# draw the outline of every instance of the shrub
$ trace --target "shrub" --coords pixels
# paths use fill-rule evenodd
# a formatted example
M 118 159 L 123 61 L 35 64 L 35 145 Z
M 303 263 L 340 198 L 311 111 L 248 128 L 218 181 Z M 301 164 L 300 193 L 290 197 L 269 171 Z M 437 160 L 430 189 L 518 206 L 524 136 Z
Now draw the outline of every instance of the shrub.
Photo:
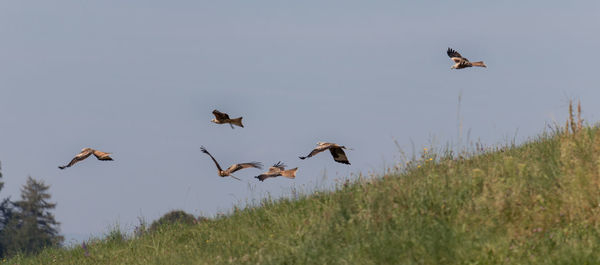
M 181 210 L 174 210 L 167 213 L 157 220 L 152 223 L 149 230 L 151 232 L 157 231 L 161 227 L 168 224 L 181 224 L 190 225 L 196 223 L 196 218 L 192 215 L 185 212 Z

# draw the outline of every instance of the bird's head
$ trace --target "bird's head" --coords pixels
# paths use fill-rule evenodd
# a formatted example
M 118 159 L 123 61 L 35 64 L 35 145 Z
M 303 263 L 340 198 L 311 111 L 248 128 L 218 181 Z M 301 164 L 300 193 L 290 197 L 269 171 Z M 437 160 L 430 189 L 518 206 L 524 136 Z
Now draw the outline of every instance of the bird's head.
M 317 142 L 318 147 L 319 146 L 325 144 L 325 142 Z
M 80 151 L 83 152 L 85 152 L 91 150 L 91 148 L 84 148 Z
M 453 65 L 449 68 L 452 69 L 456 69 L 456 65 Z
M 216 123 L 217 123 L 217 119 L 215 118 L 211 120 L 211 122 Z

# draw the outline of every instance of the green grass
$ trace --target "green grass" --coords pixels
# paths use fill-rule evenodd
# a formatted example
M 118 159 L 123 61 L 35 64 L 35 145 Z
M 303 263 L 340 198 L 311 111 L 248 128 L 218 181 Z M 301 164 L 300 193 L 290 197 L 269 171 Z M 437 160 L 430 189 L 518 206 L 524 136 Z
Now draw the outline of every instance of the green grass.
M 70 249 L 48 249 L 37 255 L 12 257 L 6 264 L 285 264 L 527 264 L 532 263 L 555 264 L 599 264 L 600 257 L 600 128 L 584 128 L 576 134 L 561 132 L 545 134 L 520 146 L 508 147 L 462 156 L 446 152 L 429 150 L 397 171 L 375 178 L 364 178 L 340 185 L 336 191 L 318 192 L 297 199 L 265 200 L 258 207 L 234 210 L 231 214 L 192 225 L 169 225 L 136 238 L 125 239 L 115 230 L 105 239 L 88 242 L 90 257 L 85 257 L 81 247 Z

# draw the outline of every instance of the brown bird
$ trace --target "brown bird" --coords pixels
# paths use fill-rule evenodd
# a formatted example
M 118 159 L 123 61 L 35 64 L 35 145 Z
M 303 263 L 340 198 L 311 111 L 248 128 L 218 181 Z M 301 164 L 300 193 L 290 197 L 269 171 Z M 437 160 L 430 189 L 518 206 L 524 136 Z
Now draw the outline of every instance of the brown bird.
M 254 162 L 235 164 L 231 165 L 230 167 L 225 170 L 223 170 L 219 164 L 213 156 L 203 147 L 201 147 L 201 151 L 206 154 L 209 155 L 214 162 L 218 170 L 218 172 L 219 176 L 224 177 L 229 176 L 238 180 L 240 180 L 240 179 L 232 175 L 231 174 L 239 170 L 246 168 L 255 168 L 262 169 L 262 164 L 259 162 Z
M 229 115 L 225 113 L 223 113 L 217 110 L 213 110 L 212 114 L 213 113 L 215 117 L 215 119 L 211 120 L 213 122 L 217 124 L 222 124 L 229 123 L 232 129 L 234 129 L 234 125 L 236 125 L 240 127 L 244 127 L 242 123 L 242 117 L 237 118 L 233 119 L 230 119 Z
M 450 68 L 453 69 L 460 69 L 474 66 L 483 67 L 487 67 L 484 63 L 483 61 L 474 62 L 470 62 L 467 58 L 462 57 L 458 52 L 450 48 L 448 48 L 447 52 L 448 56 L 456 63 Z
M 336 162 L 337 162 L 350 165 L 350 163 L 343 149 L 347 149 L 346 148 L 345 146 L 340 146 L 334 143 L 319 142 L 318 141 L 317 146 L 314 150 L 313 149 L 309 155 L 302 157 L 302 156 L 298 158 L 302 159 L 305 159 L 313 156 L 328 149 Z
M 283 176 L 287 178 L 294 179 L 296 175 L 296 171 L 298 170 L 298 167 L 297 167 L 293 169 L 285 170 L 286 165 L 280 161 L 271 167 L 270 166 L 269 171 L 255 177 L 261 181 L 264 181 L 265 179 L 274 177 Z
M 91 148 L 83 148 L 80 153 L 73 158 L 70 162 L 70 163 L 64 166 L 59 166 L 59 169 L 63 170 L 68 167 L 72 166 L 78 162 L 83 160 L 87 158 L 91 155 L 93 154 L 98 160 L 114 160 L 109 156 L 111 153 L 102 152 Z

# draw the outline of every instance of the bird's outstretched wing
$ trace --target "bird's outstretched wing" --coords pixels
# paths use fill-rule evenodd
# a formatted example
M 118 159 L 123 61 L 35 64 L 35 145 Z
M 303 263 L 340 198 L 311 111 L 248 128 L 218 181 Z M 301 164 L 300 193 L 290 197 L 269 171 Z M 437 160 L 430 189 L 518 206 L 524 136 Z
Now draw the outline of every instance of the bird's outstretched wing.
M 213 114 L 217 120 L 228 120 L 230 119 L 228 115 L 229 114 L 223 113 L 217 110 L 213 110 Z
M 283 168 L 274 167 L 270 167 L 272 168 L 267 172 L 257 176 L 254 177 L 258 179 L 258 180 L 263 181 L 268 178 L 272 178 L 280 176 L 283 176 L 290 179 L 294 179 L 296 177 L 296 173 L 298 169 L 298 167 L 291 169 L 287 170 L 283 170 Z
M 202 146 L 200 147 L 202 148 L 200 148 L 202 152 L 210 156 L 213 161 L 218 169 L 220 171 L 218 172 L 222 171 L 222 169 L 219 164 L 213 156 Z
M 261 174 L 257 176 L 254 177 L 256 178 L 260 181 L 262 182 L 263 181 L 268 178 L 272 177 L 271 175 L 267 174 Z
M 231 174 L 239 170 L 246 168 L 255 168 L 262 169 L 262 163 L 258 162 L 251 162 L 249 163 L 244 163 L 234 164 L 229 167 L 226 171 L 229 174 Z
M 317 154 L 326 150 L 332 146 L 332 144 L 324 144 L 319 146 L 313 150 L 308 155 L 303 157 L 298 157 L 301 159 L 305 159 L 313 156 Z
M 335 161 L 341 163 L 350 165 L 350 163 L 345 153 L 342 148 L 338 147 L 334 147 L 329 149 Z
M 458 58 L 463 58 L 460 53 L 459 53 L 451 48 L 448 48 L 447 53 L 447 55 L 451 58 L 455 57 Z
M 276 177 L 281 175 L 281 172 L 283 172 L 285 168 L 285 164 L 280 161 L 276 163 L 271 167 L 270 167 L 268 171 L 255 177 L 261 181 L 263 181 L 268 178 L 272 177 Z
M 63 166 L 59 166 L 59 169 L 63 170 L 64 169 L 72 166 L 78 162 L 83 160 L 90 156 L 94 151 L 93 149 L 84 149 L 84 150 L 74 157 L 68 164 Z
M 458 62 L 456 68 L 459 69 L 468 67 L 472 67 L 472 63 L 465 59 L 465 60 Z
M 454 62 L 458 63 L 462 61 L 467 61 L 468 63 L 468 59 L 462 56 L 461 54 L 454 50 L 448 47 L 447 54 Z
M 285 169 L 286 165 L 280 161 L 278 162 L 271 167 L 269 168 L 269 172 L 273 172 L 286 170 Z
M 111 153 L 108 153 L 96 150 L 93 150 L 93 153 L 95 157 L 99 160 L 113 160 L 110 156 Z

